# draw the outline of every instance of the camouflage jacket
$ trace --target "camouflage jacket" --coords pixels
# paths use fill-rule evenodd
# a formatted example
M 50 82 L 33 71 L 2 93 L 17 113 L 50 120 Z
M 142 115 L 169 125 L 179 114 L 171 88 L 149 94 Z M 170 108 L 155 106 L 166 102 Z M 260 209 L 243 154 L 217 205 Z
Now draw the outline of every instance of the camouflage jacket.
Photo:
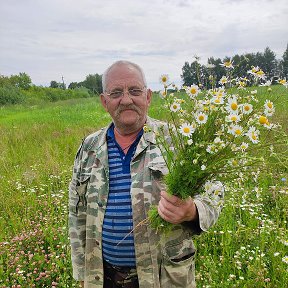
M 136 149 L 135 154 L 131 161 L 131 197 L 133 214 L 134 232 L 135 249 L 137 269 L 140 288 L 177 287 L 195 287 L 194 264 L 195 249 L 192 238 L 195 233 L 188 225 L 176 225 L 173 231 L 167 236 L 161 237 L 147 225 L 137 225 L 147 217 L 147 213 L 151 204 L 158 205 L 160 192 L 163 188 L 163 177 L 168 171 L 159 148 L 156 144 L 154 131 L 164 123 L 148 117 L 147 124 L 152 130 L 143 134 Z M 103 287 L 102 231 L 102 227 L 109 188 L 109 178 L 108 155 L 106 137 L 108 126 L 86 138 L 79 149 L 75 160 L 72 180 L 69 187 L 69 232 L 71 247 L 73 271 L 73 276 L 76 280 L 85 281 L 85 288 L 97 288 Z M 205 232 L 218 218 L 221 208 L 219 204 L 222 200 L 223 193 L 219 193 L 217 197 L 212 198 L 202 194 L 196 196 L 194 200 L 198 210 L 200 229 Z

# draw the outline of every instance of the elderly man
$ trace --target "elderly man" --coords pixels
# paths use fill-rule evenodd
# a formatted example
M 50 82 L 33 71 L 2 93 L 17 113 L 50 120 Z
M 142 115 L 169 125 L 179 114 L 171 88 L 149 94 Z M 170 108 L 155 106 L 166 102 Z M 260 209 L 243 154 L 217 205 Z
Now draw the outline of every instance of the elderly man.
M 87 137 L 79 148 L 75 161 L 72 180 L 69 189 L 69 230 L 72 253 L 73 277 L 81 282 L 84 288 L 109 287 L 145 288 L 160 287 L 195 287 L 194 255 L 195 251 L 192 236 L 208 229 L 217 220 L 220 210 L 217 201 L 200 195 L 182 202 L 175 196 L 170 196 L 163 190 L 163 175 L 168 172 L 165 162 L 157 145 L 154 131 L 165 123 L 147 117 L 148 108 L 151 102 L 152 93 L 147 87 L 144 73 L 138 65 L 127 61 L 118 61 L 108 68 L 103 76 L 103 92 L 101 96 L 101 103 L 114 120 L 109 126 Z M 151 205 L 158 205 L 159 216 L 176 225 L 168 236 L 163 237 L 147 225 L 141 225 L 141 221 L 147 218 L 147 213 Z M 148 133 L 143 130 L 144 123 L 153 128 Z

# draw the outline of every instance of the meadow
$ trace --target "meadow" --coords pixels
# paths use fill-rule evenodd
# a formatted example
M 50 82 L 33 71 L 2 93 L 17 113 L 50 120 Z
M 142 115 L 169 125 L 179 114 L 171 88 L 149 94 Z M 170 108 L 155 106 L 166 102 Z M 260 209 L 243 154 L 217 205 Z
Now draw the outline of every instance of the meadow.
M 110 117 L 103 109 L 98 98 L 86 98 L 84 99 L 73 99 L 34 106 L 9 106 L 0 108 L 0 260 L 0 287 L 79 287 L 79 283 L 75 282 L 72 278 L 69 243 L 67 234 L 68 194 L 68 184 L 70 180 L 74 157 L 81 140 L 90 133 L 110 123 Z M 198 287 L 250 287 L 268 287 L 283 288 L 288 286 L 288 244 L 287 221 L 288 194 L 287 181 L 287 161 L 272 172 L 264 168 L 251 176 L 251 181 L 244 186 L 238 181 L 227 183 L 225 206 L 217 224 L 206 233 L 195 237 L 197 250 L 196 263 L 196 275 Z M 272 95 L 280 100 L 276 106 L 277 118 L 287 132 L 288 90 L 284 87 L 279 85 L 272 88 Z M 166 119 L 162 108 L 161 100 L 156 94 L 148 115 L 158 119 Z

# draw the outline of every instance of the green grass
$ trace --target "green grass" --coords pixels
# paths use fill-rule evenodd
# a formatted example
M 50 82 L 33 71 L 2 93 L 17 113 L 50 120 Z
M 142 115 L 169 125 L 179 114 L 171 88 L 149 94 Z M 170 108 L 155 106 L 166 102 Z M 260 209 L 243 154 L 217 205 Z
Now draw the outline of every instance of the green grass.
M 67 187 L 70 179 L 74 156 L 82 138 L 104 126 L 110 122 L 110 117 L 101 106 L 99 99 L 95 98 L 76 99 L 30 107 L 15 106 L 0 108 L 0 257 L 0 287 L 76 287 L 80 286 L 72 278 L 69 244 L 67 236 Z M 195 239 L 198 250 L 196 260 L 196 274 L 198 287 L 287 287 L 288 282 L 287 273 L 288 265 L 281 260 L 288 254 L 287 216 L 288 198 L 287 181 L 280 179 L 287 176 L 287 166 L 272 173 L 263 170 L 258 177 L 252 175 L 250 184 L 244 187 L 239 182 L 228 183 L 225 207 L 217 224 L 208 232 Z M 283 86 L 275 86 L 270 94 L 272 98 L 279 98 L 277 120 L 287 129 L 288 93 Z M 157 119 L 165 119 L 165 114 L 159 97 L 155 95 L 149 114 Z

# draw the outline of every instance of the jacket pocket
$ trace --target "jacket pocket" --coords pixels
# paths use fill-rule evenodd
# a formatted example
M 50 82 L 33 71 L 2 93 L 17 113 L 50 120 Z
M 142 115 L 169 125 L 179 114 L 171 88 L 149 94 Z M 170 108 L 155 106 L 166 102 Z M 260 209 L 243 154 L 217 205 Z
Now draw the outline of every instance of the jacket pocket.
M 163 256 L 160 271 L 160 279 L 161 287 L 179 287 L 188 288 L 195 287 L 195 262 L 194 264 L 195 248 L 192 239 L 186 239 L 181 242 L 175 245 L 170 245 L 165 247 L 163 251 Z
M 76 193 L 74 200 L 72 204 L 72 209 L 76 214 L 80 214 L 81 213 L 86 212 L 87 206 L 87 189 L 89 182 L 90 178 L 90 174 L 89 176 L 85 176 L 80 178 L 80 181 L 77 182 L 75 191 Z

